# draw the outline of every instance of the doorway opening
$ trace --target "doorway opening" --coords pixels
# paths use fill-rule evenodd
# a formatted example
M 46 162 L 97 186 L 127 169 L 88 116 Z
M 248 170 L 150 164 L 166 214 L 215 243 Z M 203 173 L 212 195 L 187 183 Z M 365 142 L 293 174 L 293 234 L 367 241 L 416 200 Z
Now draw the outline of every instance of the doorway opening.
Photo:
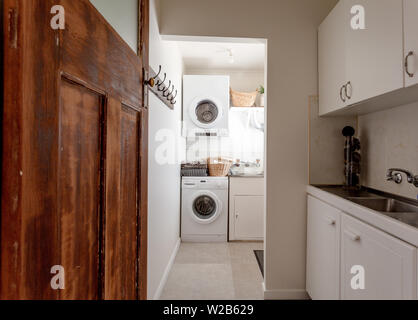
M 163 36 L 163 40 L 177 43 L 183 59 L 183 84 L 182 133 L 185 149 L 183 167 L 193 166 L 198 169 L 208 166 L 208 177 L 192 177 L 182 172 L 181 235 L 182 243 L 160 299 L 263 299 L 263 275 L 265 240 L 265 204 L 266 174 L 265 170 L 267 99 L 267 39 L 258 39 Z M 226 177 L 211 177 L 214 170 L 227 170 Z M 225 108 L 225 91 L 227 95 L 227 108 Z M 211 219 L 205 219 L 207 213 Z

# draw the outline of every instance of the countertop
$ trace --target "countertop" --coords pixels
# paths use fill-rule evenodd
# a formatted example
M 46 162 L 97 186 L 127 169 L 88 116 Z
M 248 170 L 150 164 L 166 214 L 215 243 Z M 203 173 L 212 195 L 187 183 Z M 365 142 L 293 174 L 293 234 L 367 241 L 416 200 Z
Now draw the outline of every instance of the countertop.
M 264 174 L 262 175 L 254 175 L 248 174 L 250 175 L 244 174 L 240 175 L 231 175 L 228 177 L 233 178 L 264 178 Z
M 313 186 L 308 185 L 307 190 L 308 194 L 323 201 L 345 213 L 381 230 L 417 247 L 418 247 L 418 228 L 409 225 L 384 215 L 378 212 L 357 204 L 344 198 L 344 194 L 338 195 L 338 192 L 332 191 L 330 188 L 327 192 L 327 187 Z

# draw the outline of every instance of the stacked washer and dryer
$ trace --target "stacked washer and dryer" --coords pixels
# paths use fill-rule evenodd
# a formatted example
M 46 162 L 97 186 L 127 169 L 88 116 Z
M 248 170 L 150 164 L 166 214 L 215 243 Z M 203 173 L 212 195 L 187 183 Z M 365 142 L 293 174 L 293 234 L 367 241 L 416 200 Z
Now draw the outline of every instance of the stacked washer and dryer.
M 182 241 L 189 242 L 226 242 L 228 229 L 228 212 L 229 182 L 228 177 L 182 177 L 182 202 L 181 233 Z M 195 75 L 184 75 L 183 80 L 183 136 L 187 138 L 206 137 L 224 137 L 229 135 L 230 83 L 229 76 Z

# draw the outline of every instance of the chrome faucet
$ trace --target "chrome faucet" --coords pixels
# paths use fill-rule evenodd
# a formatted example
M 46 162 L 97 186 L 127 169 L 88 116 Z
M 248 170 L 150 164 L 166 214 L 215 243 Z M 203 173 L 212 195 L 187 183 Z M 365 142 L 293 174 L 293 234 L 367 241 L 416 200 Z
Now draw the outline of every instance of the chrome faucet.
M 402 177 L 401 173 L 402 173 L 406 174 L 408 183 L 410 183 L 414 185 L 414 186 L 418 188 L 418 175 L 414 176 L 410 171 L 403 169 L 396 168 L 392 168 L 388 170 L 387 175 L 387 180 L 389 181 L 393 181 L 399 185 L 402 181 Z

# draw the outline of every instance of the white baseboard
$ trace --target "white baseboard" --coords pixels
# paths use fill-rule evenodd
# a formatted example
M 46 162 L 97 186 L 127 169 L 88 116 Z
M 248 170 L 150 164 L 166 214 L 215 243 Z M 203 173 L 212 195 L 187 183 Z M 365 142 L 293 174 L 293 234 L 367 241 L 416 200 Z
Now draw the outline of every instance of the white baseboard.
M 159 300 L 167 281 L 168 277 L 173 265 L 179 249 L 181 243 L 181 239 L 179 238 L 173 251 L 165 270 L 158 287 L 152 299 L 155 300 Z
M 283 289 L 267 290 L 265 287 L 265 283 L 263 282 L 264 299 L 267 300 L 305 300 L 309 299 L 309 297 L 306 291 L 307 290 L 299 289 Z

